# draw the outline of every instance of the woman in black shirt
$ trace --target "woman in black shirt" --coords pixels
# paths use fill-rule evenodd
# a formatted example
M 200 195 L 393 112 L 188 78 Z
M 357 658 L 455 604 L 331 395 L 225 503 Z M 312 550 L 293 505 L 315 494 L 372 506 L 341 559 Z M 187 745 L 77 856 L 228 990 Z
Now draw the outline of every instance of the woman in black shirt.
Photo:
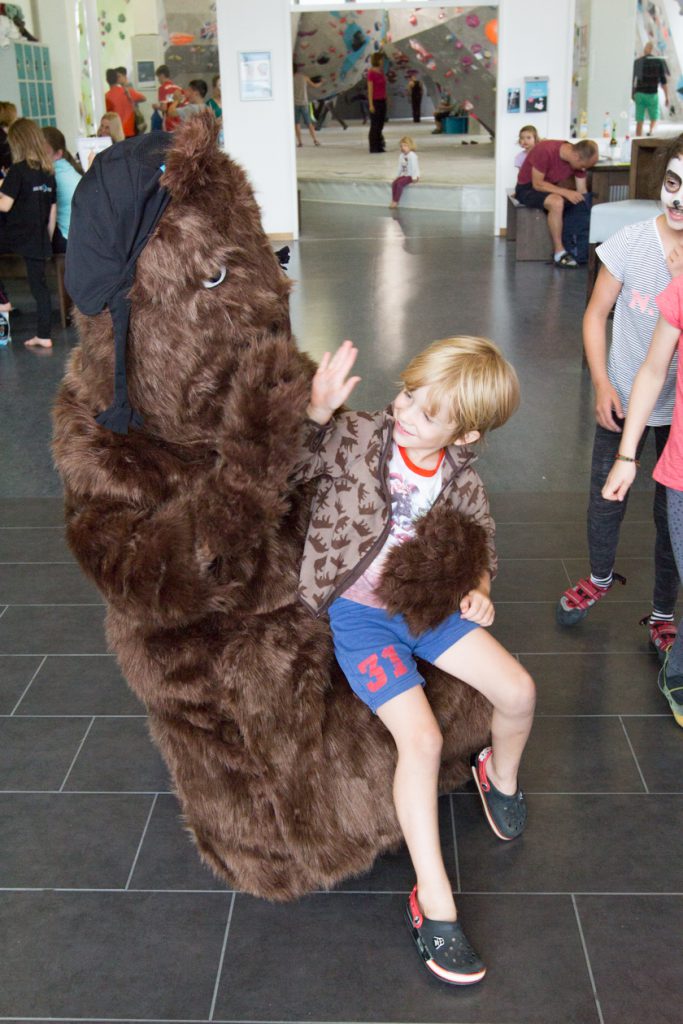
M 44 148 L 43 138 L 37 125 L 29 119 L 19 118 L 9 127 L 8 136 L 13 162 L 3 182 L 0 192 L 0 209 L 5 215 L 0 237 L 1 250 L 18 253 L 24 257 L 29 285 L 37 306 L 37 322 L 36 335 L 25 342 L 27 346 L 51 348 L 51 300 L 46 281 L 45 270 L 46 259 L 51 256 L 51 239 L 56 223 L 56 187 L 52 166 Z

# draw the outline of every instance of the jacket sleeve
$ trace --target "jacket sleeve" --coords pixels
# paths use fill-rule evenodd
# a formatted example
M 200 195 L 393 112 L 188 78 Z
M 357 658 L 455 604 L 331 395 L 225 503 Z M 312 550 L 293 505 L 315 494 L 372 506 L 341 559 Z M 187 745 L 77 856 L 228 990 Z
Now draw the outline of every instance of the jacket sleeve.
M 460 512 L 469 517 L 483 528 L 485 533 L 490 575 L 492 580 L 497 576 L 498 560 L 495 544 L 495 523 L 490 512 L 488 497 L 482 481 L 474 469 L 467 467 L 460 476 L 450 495 L 451 504 Z
M 344 466 L 335 458 L 340 449 L 342 437 L 345 433 L 344 417 L 333 417 L 326 425 L 322 426 L 309 418 L 305 419 L 299 439 L 298 453 L 294 467 L 290 475 L 290 480 L 297 483 L 313 480 L 321 476 L 335 477 L 342 475 Z

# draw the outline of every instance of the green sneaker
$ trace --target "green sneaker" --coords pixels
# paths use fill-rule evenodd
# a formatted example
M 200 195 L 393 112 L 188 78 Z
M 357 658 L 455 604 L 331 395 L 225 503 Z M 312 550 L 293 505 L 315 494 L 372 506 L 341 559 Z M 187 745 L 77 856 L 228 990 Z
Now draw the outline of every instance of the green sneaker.
M 658 676 L 658 684 L 659 688 L 668 701 L 675 720 L 678 725 L 683 727 L 683 675 L 668 675 L 668 664 L 670 651 L 667 651 L 664 662 Z

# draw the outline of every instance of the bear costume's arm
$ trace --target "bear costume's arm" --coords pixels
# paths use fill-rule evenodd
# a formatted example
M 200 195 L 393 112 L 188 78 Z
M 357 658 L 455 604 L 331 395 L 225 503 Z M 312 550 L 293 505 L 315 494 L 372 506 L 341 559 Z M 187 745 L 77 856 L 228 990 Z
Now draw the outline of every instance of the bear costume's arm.
M 215 611 L 229 611 L 240 603 L 246 584 L 256 577 L 265 548 L 290 510 L 292 493 L 287 481 L 292 455 L 292 438 L 301 423 L 308 381 L 301 359 L 287 337 L 260 338 L 259 360 L 244 359 L 228 398 L 224 400 L 224 430 L 219 448 L 185 453 L 143 431 L 133 431 L 122 437 L 96 425 L 91 410 L 78 402 L 77 388 L 65 380 L 55 407 L 54 459 L 65 483 L 68 542 L 82 566 L 114 608 L 161 626 L 188 623 Z

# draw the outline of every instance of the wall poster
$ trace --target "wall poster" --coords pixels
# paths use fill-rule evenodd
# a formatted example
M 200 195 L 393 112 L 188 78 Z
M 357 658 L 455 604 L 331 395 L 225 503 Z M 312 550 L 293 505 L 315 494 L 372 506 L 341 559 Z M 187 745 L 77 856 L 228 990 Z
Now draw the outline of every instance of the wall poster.
M 534 113 L 547 111 L 548 107 L 548 77 L 530 77 L 525 79 L 525 113 Z
M 269 51 L 239 52 L 239 67 L 240 97 L 241 101 L 254 100 L 268 100 L 273 98 L 272 87 L 272 78 L 271 55 Z

